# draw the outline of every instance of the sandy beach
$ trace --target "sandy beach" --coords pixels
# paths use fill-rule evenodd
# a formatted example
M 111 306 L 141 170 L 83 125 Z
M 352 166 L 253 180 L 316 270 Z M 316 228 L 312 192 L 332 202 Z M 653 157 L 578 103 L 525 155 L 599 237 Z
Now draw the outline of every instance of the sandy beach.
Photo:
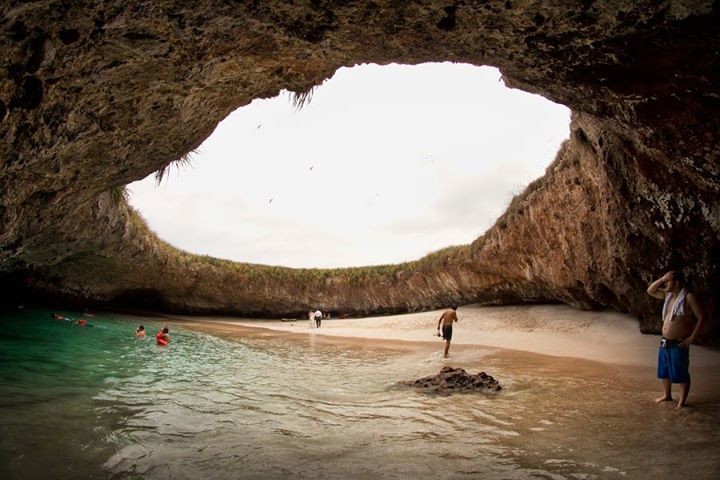
M 455 324 L 451 352 L 462 346 L 481 346 L 515 350 L 546 355 L 584 359 L 608 364 L 645 367 L 655 367 L 659 336 L 645 335 L 639 331 L 636 320 L 632 316 L 612 311 L 580 311 L 565 305 L 543 305 L 488 307 L 472 305 L 458 308 L 459 321 Z M 172 317 L 184 320 L 264 329 L 295 334 L 375 340 L 392 340 L 406 342 L 428 342 L 442 349 L 442 340 L 435 336 L 438 320 L 442 310 L 391 316 L 350 319 L 324 319 L 320 329 L 310 328 L 308 320 L 267 320 L 235 319 L 227 317 Z M 720 351 L 700 346 L 692 346 L 692 366 L 699 368 L 720 366 Z

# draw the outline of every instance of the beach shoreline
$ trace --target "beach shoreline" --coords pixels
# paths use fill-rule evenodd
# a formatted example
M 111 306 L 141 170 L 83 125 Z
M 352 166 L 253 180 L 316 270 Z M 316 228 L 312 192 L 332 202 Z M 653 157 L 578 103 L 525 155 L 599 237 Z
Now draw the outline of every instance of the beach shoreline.
M 516 350 L 530 353 L 587 360 L 613 365 L 636 367 L 655 367 L 659 336 L 642 334 L 633 316 L 613 311 L 581 311 L 565 305 L 552 304 L 490 307 L 474 305 L 459 307 L 458 312 L 459 321 L 455 325 L 450 357 L 458 347 L 474 346 Z M 438 319 L 443 310 L 389 316 L 342 319 L 323 319 L 321 329 L 309 328 L 309 320 L 240 319 L 229 317 L 179 316 L 173 315 L 166 318 L 199 324 L 210 329 L 215 327 L 263 329 L 289 334 L 350 339 L 384 343 L 384 341 L 427 343 L 441 350 L 443 341 L 435 335 Z M 692 346 L 692 366 L 696 368 L 715 367 L 720 366 L 720 351 L 708 347 Z

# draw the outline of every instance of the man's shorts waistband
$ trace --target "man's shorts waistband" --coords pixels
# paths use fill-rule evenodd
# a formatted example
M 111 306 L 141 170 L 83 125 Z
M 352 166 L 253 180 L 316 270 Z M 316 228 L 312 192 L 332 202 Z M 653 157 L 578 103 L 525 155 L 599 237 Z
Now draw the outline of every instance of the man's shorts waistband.
M 664 337 L 662 337 L 660 341 L 660 347 L 663 348 L 668 349 L 673 348 L 677 348 L 679 345 L 683 340 L 673 339 L 668 339 Z

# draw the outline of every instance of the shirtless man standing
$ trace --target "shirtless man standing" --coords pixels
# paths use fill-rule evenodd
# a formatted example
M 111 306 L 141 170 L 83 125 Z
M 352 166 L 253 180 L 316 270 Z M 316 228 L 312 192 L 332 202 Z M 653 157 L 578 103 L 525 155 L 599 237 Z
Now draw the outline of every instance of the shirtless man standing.
M 453 322 L 457 322 L 458 318 L 456 313 L 457 307 L 454 305 L 451 309 L 445 310 L 439 319 L 438 324 L 438 334 L 440 334 L 442 323 L 442 336 L 445 341 L 444 357 L 447 359 L 452 337 Z
M 647 289 L 647 293 L 654 297 L 665 300 L 662 312 L 662 337 L 659 350 L 657 375 L 663 382 L 664 395 L 656 400 L 657 402 L 672 401 L 671 388 L 673 382 L 681 385 L 681 394 L 676 408 L 681 408 L 685 405 L 691 385 L 689 370 L 689 346 L 695 341 L 703 323 L 703 315 L 702 310 L 695 295 L 687 291 L 682 273 L 678 271 L 670 271 L 652 283 Z

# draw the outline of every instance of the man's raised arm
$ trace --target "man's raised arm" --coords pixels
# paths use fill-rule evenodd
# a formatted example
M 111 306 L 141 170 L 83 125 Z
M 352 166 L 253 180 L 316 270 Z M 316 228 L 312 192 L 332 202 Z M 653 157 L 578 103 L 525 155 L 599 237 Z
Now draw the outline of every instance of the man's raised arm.
M 647 292 L 650 295 L 656 298 L 663 299 L 665 298 L 665 292 L 660 291 L 660 287 L 664 285 L 671 277 L 671 272 L 669 272 L 664 275 L 655 281 L 648 287 Z

